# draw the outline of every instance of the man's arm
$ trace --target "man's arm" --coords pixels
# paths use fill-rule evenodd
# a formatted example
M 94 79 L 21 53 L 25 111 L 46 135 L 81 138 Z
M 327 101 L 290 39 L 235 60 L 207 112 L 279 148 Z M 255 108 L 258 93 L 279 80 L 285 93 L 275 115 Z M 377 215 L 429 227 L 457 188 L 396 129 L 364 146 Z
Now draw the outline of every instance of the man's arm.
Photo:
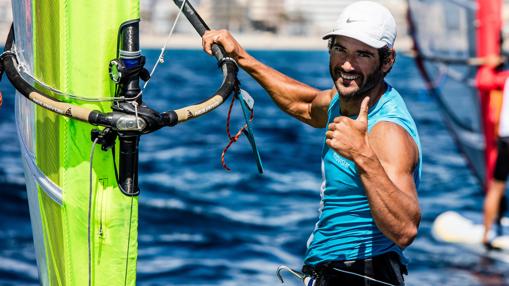
M 217 44 L 222 45 L 228 55 L 236 60 L 240 67 L 253 77 L 268 93 L 280 108 L 292 116 L 314 127 L 325 127 L 327 122 L 327 109 L 331 99 L 335 92 L 334 90 L 321 91 L 289 77 L 266 65 L 260 62 L 246 52 L 227 30 L 207 31 L 202 39 L 204 50 L 211 55 L 211 48 L 212 44 Z
M 413 173 L 418 161 L 419 156 L 416 144 L 410 135 L 400 126 L 391 122 L 381 122 L 375 125 L 368 136 L 367 129 L 368 96 L 361 103 L 359 117 L 355 120 L 345 117 L 338 117 L 329 126 L 329 130 L 326 134 L 326 143 L 338 153 L 354 161 L 358 169 L 361 181 L 364 187 L 375 223 L 382 233 L 401 247 L 407 247 L 415 238 L 420 220 L 420 213 Z
M 381 122 L 375 125 L 368 136 L 369 145 L 371 149 L 356 158 L 355 161 L 360 174 L 361 180 L 366 192 L 373 217 L 378 228 L 389 238 L 402 248 L 408 246 L 415 239 L 420 219 L 420 211 L 415 183 L 413 174 L 418 161 L 418 150 L 414 141 L 407 131 L 397 124 L 390 122 Z

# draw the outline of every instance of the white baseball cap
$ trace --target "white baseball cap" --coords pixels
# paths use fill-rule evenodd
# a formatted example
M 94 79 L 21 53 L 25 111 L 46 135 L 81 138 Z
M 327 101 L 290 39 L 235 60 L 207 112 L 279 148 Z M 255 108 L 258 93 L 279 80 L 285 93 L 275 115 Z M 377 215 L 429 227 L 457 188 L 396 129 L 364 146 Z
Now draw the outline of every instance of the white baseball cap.
M 392 48 L 397 35 L 396 28 L 396 23 L 394 18 L 389 10 L 379 3 L 368 1 L 357 1 L 352 4 L 348 5 L 343 11 L 336 22 L 333 30 L 323 36 L 323 39 L 327 39 L 333 36 L 344 36 L 356 39 L 374 48 L 381 48 L 387 45 L 390 48 Z

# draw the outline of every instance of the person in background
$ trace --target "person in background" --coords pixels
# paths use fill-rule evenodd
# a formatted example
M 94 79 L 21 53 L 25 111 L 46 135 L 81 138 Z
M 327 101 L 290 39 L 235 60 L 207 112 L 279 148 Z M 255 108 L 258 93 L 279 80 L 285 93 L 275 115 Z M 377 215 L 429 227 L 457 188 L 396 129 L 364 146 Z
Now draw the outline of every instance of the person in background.
M 421 148 L 416 126 L 401 96 L 384 78 L 391 70 L 395 61 L 396 23 L 390 11 L 380 4 L 368 1 L 356 1 L 343 10 L 332 31 L 322 38 L 328 40 L 329 56 L 329 67 L 333 88 L 326 90 L 319 90 L 289 77 L 258 61 L 243 49 L 227 30 L 209 31 L 203 37 L 203 49 L 210 54 L 212 45 L 217 44 L 263 87 L 282 110 L 297 119 L 316 128 L 326 128 L 322 157 L 323 182 L 321 192 L 321 206 L 318 221 L 308 241 L 303 270 L 313 281 L 314 285 L 380 285 L 387 283 L 403 286 L 407 260 L 402 251 L 412 243 L 417 234 L 421 215 L 418 202 L 417 191 L 421 170 Z
M 506 185 L 506 181 L 509 174 L 509 78 L 505 84 L 501 111 L 499 119 L 497 150 L 497 157 L 493 175 L 491 180 L 488 184 L 488 189 L 484 203 L 484 229 L 482 241 L 487 250 L 500 250 L 496 246 L 492 245 L 491 240 L 497 236 L 495 232 L 491 232 L 494 221 L 498 218 L 500 219 L 506 205 L 504 196 Z

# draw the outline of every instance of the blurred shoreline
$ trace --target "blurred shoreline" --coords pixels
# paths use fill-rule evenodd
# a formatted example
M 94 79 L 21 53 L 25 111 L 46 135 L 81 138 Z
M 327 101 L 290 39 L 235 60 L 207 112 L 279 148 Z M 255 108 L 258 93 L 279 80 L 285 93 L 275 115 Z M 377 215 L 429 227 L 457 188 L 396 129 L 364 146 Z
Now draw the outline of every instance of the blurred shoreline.
M 308 50 L 312 51 L 326 50 L 327 46 L 327 42 L 321 39 L 320 35 L 312 36 L 291 36 L 268 34 L 242 34 L 235 37 L 240 44 L 247 50 L 289 50 L 304 51 Z M 174 35 L 168 40 L 167 49 L 201 49 L 201 40 L 198 35 L 182 35 Z M 145 49 L 161 49 L 164 45 L 166 40 L 166 36 L 162 36 L 146 35 L 141 33 L 141 47 Z M 395 45 L 396 50 L 407 53 L 411 51 L 412 43 L 410 37 L 404 35 L 397 38 Z
M 311 36 L 290 36 L 270 34 L 242 34 L 235 37 L 242 46 L 248 50 L 278 50 L 315 51 L 326 50 L 327 46 L 327 42 L 321 39 L 321 35 Z M 201 40 L 198 35 L 190 35 L 176 34 L 171 37 L 167 44 L 167 49 L 201 49 Z M 140 44 L 143 49 L 162 49 L 168 37 L 141 33 Z M 412 43 L 411 39 L 406 34 L 397 38 L 395 45 L 397 51 L 407 53 L 411 51 Z M 4 41 L 7 37 L 7 31 L 0 31 L 0 46 L 3 46 Z
M 242 46 L 248 50 L 289 50 L 304 51 L 308 50 L 313 51 L 326 50 L 327 46 L 327 42 L 321 39 L 321 35 L 305 36 L 291 36 L 271 34 L 261 34 L 247 34 L 235 35 L 235 37 Z M 188 34 L 175 34 L 169 40 L 167 44 L 167 49 L 201 49 L 201 40 L 197 34 L 190 35 Z M 161 49 L 165 44 L 167 36 L 161 36 L 141 33 L 140 44 L 143 49 Z M 412 41 L 410 37 L 404 34 L 398 37 L 395 44 L 395 49 L 399 52 L 410 53 L 412 46 Z M 0 45 L 2 47 L 7 36 L 8 31 L 0 31 Z

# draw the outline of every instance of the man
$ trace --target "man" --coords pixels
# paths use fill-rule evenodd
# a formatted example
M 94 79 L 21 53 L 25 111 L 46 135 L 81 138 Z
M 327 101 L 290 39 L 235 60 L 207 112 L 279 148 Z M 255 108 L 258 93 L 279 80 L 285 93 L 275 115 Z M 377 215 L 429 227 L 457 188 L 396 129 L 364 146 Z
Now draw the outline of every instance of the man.
M 203 36 L 203 49 L 210 54 L 212 44 L 221 44 L 229 56 L 235 59 L 240 66 L 261 84 L 280 108 L 292 116 L 314 127 L 320 128 L 327 127 L 326 138 L 322 154 L 322 168 L 324 177 L 320 217 L 309 240 L 303 271 L 315 279 L 314 285 L 383 285 L 373 280 L 402 286 L 406 260 L 401 251 L 411 243 L 416 236 L 420 217 L 416 188 L 420 175 L 421 162 L 420 145 L 415 125 L 401 97 L 394 88 L 384 81 L 384 77 L 391 69 L 395 60 L 393 46 L 396 36 L 396 26 L 394 18 L 386 8 L 379 4 L 367 1 L 357 1 L 342 12 L 332 32 L 325 35 L 324 39 L 329 40 L 330 72 L 334 85 L 330 90 L 321 91 L 286 76 L 258 61 L 247 53 L 227 31 L 210 31 Z
M 501 250 L 497 247 L 492 245 L 491 241 L 496 235 L 491 233 L 492 225 L 496 218 L 500 219 L 504 211 L 505 201 L 505 183 L 509 173 L 509 79 L 505 82 L 502 105 L 499 119 L 497 155 L 493 176 L 491 180 L 488 184 L 488 189 L 484 203 L 484 231 L 482 241 L 487 250 Z

